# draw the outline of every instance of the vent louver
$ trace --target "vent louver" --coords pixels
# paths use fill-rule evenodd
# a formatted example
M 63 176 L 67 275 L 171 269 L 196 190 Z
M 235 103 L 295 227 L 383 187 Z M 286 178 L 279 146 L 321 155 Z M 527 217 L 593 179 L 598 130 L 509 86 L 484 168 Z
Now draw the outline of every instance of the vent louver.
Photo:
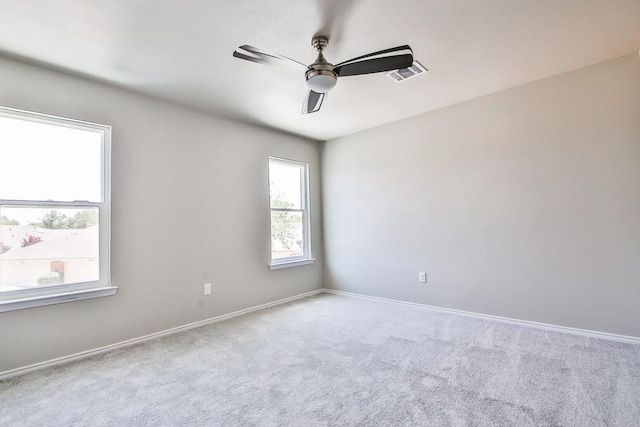
M 414 61 L 410 67 L 392 71 L 385 73 L 388 77 L 397 83 L 402 82 L 408 79 L 416 76 L 428 71 L 424 66 L 417 61 Z

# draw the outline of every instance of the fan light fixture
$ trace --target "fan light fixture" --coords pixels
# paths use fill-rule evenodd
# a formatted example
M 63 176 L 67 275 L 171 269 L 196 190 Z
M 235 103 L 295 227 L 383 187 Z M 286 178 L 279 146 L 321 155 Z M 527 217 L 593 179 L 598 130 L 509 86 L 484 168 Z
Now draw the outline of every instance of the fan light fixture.
M 337 83 L 337 74 L 331 70 L 308 70 L 306 74 L 306 78 L 307 86 L 313 91 L 317 93 L 325 93 L 331 90 Z

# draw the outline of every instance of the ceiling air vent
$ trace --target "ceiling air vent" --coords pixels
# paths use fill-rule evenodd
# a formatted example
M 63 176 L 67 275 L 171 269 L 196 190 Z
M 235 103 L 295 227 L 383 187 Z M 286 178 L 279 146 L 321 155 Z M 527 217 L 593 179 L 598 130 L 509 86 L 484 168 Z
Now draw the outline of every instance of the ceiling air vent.
M 414 61 L 410 67 L 392 71 L 385 73 L 389 78 L 398 83 L 421 74 L 427 71 L 429 71 L 417 61 Z

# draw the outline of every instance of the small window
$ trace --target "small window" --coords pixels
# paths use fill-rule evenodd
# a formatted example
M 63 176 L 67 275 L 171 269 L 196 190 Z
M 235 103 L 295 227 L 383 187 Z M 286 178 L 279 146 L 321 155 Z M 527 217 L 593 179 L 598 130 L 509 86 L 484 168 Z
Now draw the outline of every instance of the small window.
M 274 269 L 306 264 L 313 262 L 311 255 L 308 187 L 308 164 L 295 161 L 269 157 L 270 206 L 271 254 L 270 268 Z
M 109 283 L 109 218 L 110 200 L 109 181 L 110 127 L 0 107 L 0 311 L 5 311 L 112 294 L 116 291 Z

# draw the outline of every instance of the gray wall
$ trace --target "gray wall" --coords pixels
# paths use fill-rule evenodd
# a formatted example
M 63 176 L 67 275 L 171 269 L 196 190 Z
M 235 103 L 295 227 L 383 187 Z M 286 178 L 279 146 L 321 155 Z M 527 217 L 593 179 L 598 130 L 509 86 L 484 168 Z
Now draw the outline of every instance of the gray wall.
M 316 264 L 274 271 L 269 271 L 268 156 L 272 155 L 304 161 L 310 164 L 311 206 L 320 207 L 320 150 L 317 143 L 237 123 L 134 94 L 108 86 L 5 59 L 0 59 L 0 105 L 108 124 L 113 127 L 112 144 L 112 282 L 121 288 L 115 296 L 5 313 L 0 313 L 0 372 L 70 354 L 91 349 L 321 288 L 322 259 L 320 208 L 312 212 L 313 252 L 319 258 Z M 205 282 L 213 283 L 213 295 L 203 296 L 202 289 Z
M 326 143 L 323 155 L 323 197 L 326 262 L 325 285 L 335 289 L 462 310 L 640 337 L 640 70 L 640 59 L 635 54 L 517 87 Z M 418 284 L 418 271 L 428 272 L 428 284 Z

